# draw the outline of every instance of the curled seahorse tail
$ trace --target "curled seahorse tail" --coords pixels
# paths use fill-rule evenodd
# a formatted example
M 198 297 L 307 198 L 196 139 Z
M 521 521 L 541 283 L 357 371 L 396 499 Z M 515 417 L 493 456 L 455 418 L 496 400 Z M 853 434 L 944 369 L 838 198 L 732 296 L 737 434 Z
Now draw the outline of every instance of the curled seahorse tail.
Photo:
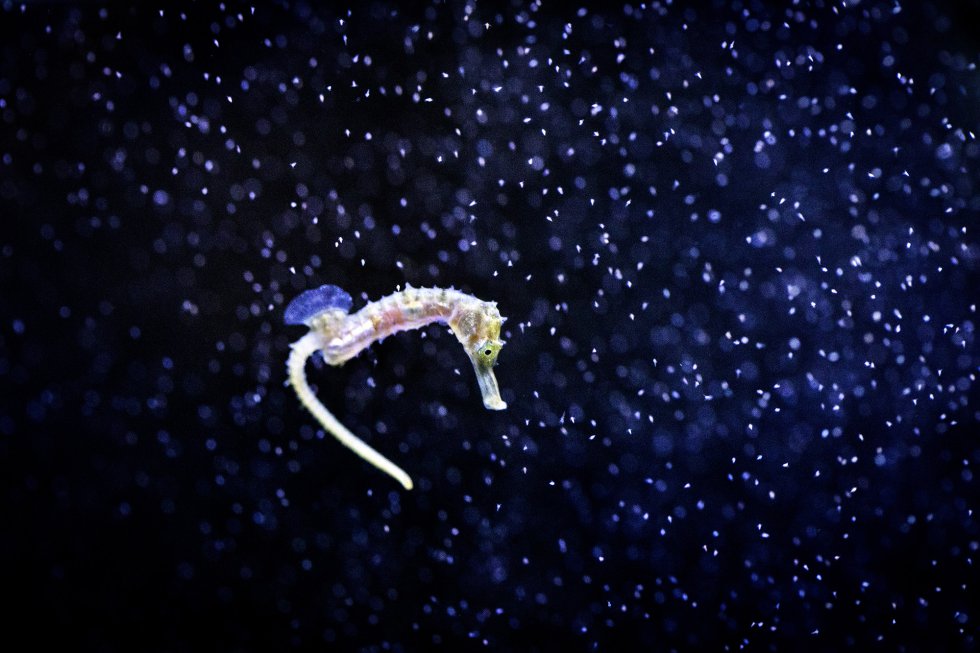
M 413 482 L 407 473 L 380 453 L 365 443 L 340 423 L 315 396 L 306 380 L 305 369 L 306 360 L 322 346 L 322 339 L 314 332 L 309 332 L 293 344 L 287 363 L 290 384 L 293 386 L 299 399 L 325 430 L 372 465 L 394 478 L 407 490 L 413 489 Z

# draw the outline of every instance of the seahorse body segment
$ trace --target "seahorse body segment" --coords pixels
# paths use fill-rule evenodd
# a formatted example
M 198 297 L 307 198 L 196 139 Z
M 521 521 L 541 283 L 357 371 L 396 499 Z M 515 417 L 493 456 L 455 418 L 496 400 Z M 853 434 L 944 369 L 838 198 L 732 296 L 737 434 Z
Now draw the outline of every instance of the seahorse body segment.
M 354 304 L 349 294 L 336 286 L 326 285 L 301 293 L 287 306 L 284 317 L 287 324 L 306 324 L 311 330 L 293 344 L 287 364 L 290 382 L 304 406 L 311 412 L 324 429 L 376 467 L 392 476 L 407 489 L 414 487 L 411 478 L 400 468 L 349 431 L 320 402 L 310 388 L 305 375 L 305 361 L 318 350 L 329 365 L 342 365 L 375 342 L 397 332 L 421 327 L 434 322 L 446 323 L 463 346 L 472 363 L 486 409 L 503 410 L 508 406 L 501 398 L 493 369 L 504 341 L 500 340 L 500 331 L 503 320 L 495 302 L 487 302 L 453 289 L 410 287 L 369 303 L 355 313 L 348 313 Z

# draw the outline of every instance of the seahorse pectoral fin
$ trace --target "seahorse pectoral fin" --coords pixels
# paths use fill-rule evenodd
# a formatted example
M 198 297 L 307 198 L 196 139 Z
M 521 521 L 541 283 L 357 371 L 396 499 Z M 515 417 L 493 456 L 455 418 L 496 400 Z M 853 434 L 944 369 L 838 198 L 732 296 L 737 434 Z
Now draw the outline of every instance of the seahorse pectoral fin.
M 493 371 L 492 366 L 484 364 L 477 356 L 471 356 L 471 359 L 480 389 L 485 407 L 491 410 L 503 410 L 507 408 L 507 404 L 501 398 L 498 384 Z

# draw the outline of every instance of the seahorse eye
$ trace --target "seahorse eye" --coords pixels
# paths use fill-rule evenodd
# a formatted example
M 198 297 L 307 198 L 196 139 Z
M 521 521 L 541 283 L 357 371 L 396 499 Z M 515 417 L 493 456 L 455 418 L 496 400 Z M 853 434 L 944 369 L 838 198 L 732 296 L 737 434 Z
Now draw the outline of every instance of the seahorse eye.
M 498 342 L 488 340 L 480 345 L 476 352 L 481 365 L 488 368 L 493 366 L 499 353 L 501 346 Z

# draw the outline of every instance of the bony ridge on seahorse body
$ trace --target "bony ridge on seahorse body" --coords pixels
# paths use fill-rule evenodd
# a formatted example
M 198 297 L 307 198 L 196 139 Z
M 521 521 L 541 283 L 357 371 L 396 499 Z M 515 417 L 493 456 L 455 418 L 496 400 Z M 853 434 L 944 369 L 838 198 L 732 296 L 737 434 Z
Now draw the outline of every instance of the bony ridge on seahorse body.
M 349 294 L 337 286 L 325 285 L 302 293 L 290 302 L 285 311 L 284 319 L 287 324 L 305 324 L 311 330 L 292 345 L 287 364 L 289 380 L 302 404 L 308 409 L 324 429 L 368 462 L 393 477 L 410 491 L 414 484 L 406 472 L 352 433 L 330 413 L 311 390 L 305 375 L 305 362 L 318 350 L 329 365 L 340 366 L 375 342 L 399 331 L 419 328 L 434 322 L 446 322 L 466 351 L 475 371 L 485 407 L 492 410 L 504 410 L 508 405 L 501 399 L 493 368 L 504 342 L 499 338 L 503 320 L 494 302 L 485 302 L 454 289 L 410 287 L 369 303 L 355 313 L 349 313 L 354 301 Z

